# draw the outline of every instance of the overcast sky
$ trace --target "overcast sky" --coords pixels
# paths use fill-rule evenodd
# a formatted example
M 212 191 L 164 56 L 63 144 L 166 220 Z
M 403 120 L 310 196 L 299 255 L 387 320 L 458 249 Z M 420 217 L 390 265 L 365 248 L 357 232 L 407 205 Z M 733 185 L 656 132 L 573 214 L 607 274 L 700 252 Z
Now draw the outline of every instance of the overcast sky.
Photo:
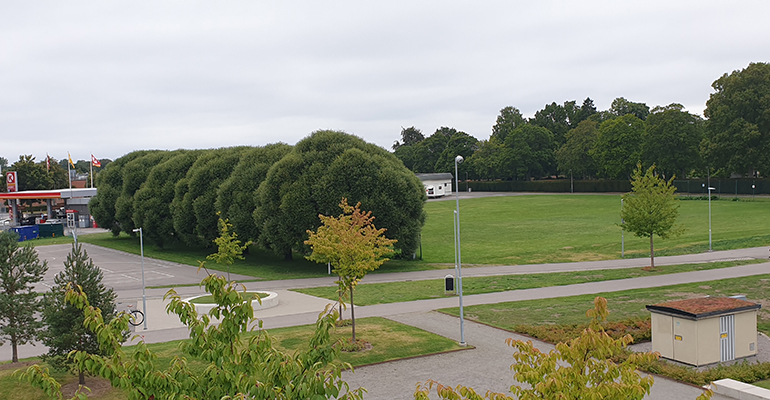
M 213 148 L 240 145 L 259 146 L 280 141 L 293 144 L 318 129 L 342 130 L 387 148 L 400 138 L 401 127 L 415 126 L 428 136 L 441 126 L 453 127 L 486 140 L 501 108 L 514 105 L 528 118 L 548 103 L 592 98 L 599 109 L 607 109 L 616 96 L 653 106 L 681 102 L 688 111 L 702 115 L 713 81 L 723 74 L 744 68 L 751 62 L 770 62 L 770 1 L 539 1 L 235 1 L 0 1 L 0 155 L 13 162 L 22 154 L 63 159 L 69 150 L 74 160 L 95 157 L 115 159 L 137 149 Z

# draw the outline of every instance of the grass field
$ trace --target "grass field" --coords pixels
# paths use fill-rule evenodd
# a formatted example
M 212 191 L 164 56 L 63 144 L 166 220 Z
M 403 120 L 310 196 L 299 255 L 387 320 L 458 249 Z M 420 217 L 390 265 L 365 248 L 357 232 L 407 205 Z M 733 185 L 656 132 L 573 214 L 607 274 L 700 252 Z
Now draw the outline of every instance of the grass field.
M 620 195 L 526 195 L 519 196 L 477 198 L 460 201 L 462 261 L 469 264 L 497 264 L 502 265 L 616 259 L 621 257 L 621 231 L 619 227 Z M 734 201 L 725 199 L 712 202 L 712 220 L 713 248 L 717 250 L 760 246 L 770 244 L 770 202 L 765 199 Z M 708 200 L 689 200 L 680 202 L 680 217 L 678 221 L 686 230 L 682 236 L 665 240 L 655 239 L 656 255 L 667 255 L 704 252 L 708 249 Z M 428 218 L 422 233 L 423 260 L 430 263 L 454 263 L 453 216 L 455 202 L 449 201 L 426 203 Z M 636 237 L 626 232 L 625 237 L 626 257 L 649 257 L 649 239 Z
M 565 285 L 630 278 L 723 268 L 766 261 L 764 260 L 752 260 L 678 265 L 660 267 L 653 271 L 646 271 L 639 268 L 632 268 L 553 273 L 512 275 L 468 278 L 463 278 L 463 293 L 467 295 Z M 355 288 L 355 304 L 361 306 L 447 297 L 444 290 L 444 280 L 433 280 L 411 281 L 367 284 L 360 284 Z M 295 291 L 336 301 L 337 297 L 336 287 L 320 287 L 293 289 Z
M 607 297 L 610 313 L 609 320 L 620 320 L 632 317 L 648 317 L 650 314 L 644 306 L 674 300 L 706 296 L 725 296 L 741 294 L 746 295 L 749 300 L 763 305 L 758 314 L 758 330 L 770 335 L 770 312 L 765 308 L 770 302 L 770 274 L 764 275 L 661 287 L 567 297 L 491 304 L 465 307 L 464 314 L 466 318 L 515 332 L 515 326 L 519 324 L 539 325 L 544 324 L 565 324 L 586 323 L 590 320 L 585 317 L 585 312 L 593 307 L 593 299 L 597 296 Z M 459 307 L 441 310 L 459 317 Z
M 351 353 L 342 352 L 339 360 L 350 363 L 353 367 L 379 362 L 462 349 L 455 341 L 409 326 L 381 318 L 357 318 L 357 338 L 371 342 L 373 348 L 367 351 Z M 11 376 L 13 368 L 1 368 L 0 373 L 0 397 L 4 400 L 40 400 L 47 399 L 42 392 Z M 285 351 L 293 351 L 306 344 L 314 329 L 314 324 L 296 327 L 271 329 L 269 333 L 276 348 Z M 179 341 L 152 344 L 148 346 L 158 357 L 156 363 L 164 369 L 174 357 L 180 355 L 178 349 Z M 108 392 L 96 397 L 88 397 L 95 400 L 124 400 L 128 397 L 123 391 L 109 390 Z M 350 338 L 350 327 L 341 327 L 332 332 L 332 340 Z M 54 377 L 61 382 L 71 382 L 77 378 L 67 373 L 55 373 Z M 188 364 L 193 370 L 202 372 L 205 367 L 204 363 L 188 358 Z
M 525 195 L 468 199 L 460 201 L 462 256 L 464 266 L 487 265 L 502 265 L 616 259 L 621 257 L 621 232 L 619 226 L 620 195 Z M 718 250 L 761 246 L 770 244 L 770 199 L 732 201 L 725 199 L 712 202 L 713 249 Z M 396 272 L 443 268 L 454 262 L 452 215 L 455 205 L 452 201 L 426 202 L 427 219 L 422 234 L 422 261 L 391 260 L 375 272 Z M 252 246 L 246 259 L 231 265 L 231 272 L 266 280 L 316 277 L 326 275 L 326 266 L 310 262 L 295 253 L 295 261 L 288 262 L 270 252 Z M 704 200 L 681 201 L 679 224 L 685 228 L 684 235 L 666 240 L 655 238 L 656 255 L 668 255 L 704 252 L 708 249 L 708 202 Z M 162 249 L 146 243 L 145 256 L 197 266 L 213 249 L 192 249 L 179 245 Z M 123 234 L 116 238 L 108 234 L 81 235 L 81 241 L 132 253 L 139 254 L 139 239 Z M 625 238 L 626 257 L 649 257 L 649 240 L 626 233 Z M 209 261 L 207 265 L 210 269 L 227 270 Z

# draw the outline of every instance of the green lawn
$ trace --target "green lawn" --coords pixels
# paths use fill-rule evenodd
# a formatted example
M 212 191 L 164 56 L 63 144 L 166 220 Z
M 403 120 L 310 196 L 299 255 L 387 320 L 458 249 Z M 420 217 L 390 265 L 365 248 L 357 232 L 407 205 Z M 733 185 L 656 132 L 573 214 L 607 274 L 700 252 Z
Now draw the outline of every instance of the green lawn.
M 655 271 L 647 271 L 637 268 L 614 269 L 587 271 L 513 275 L 467 278 L 463 278 L 463 293 L 466 295 L 565 285 L 630 278 L 723 268 L 767 261 L 765 260 L 740 261 L 688 264 L 658 267 Z M 412 281 L 366 284 L 357 285 L 355 292 L 355 303 L 360 306 L 401 302 L 446 297 L 443 280 L 434 280 Z M 337 301 L 336 286 L 332 287 L 319 287 L 296 289 L 292 290 L 306 294 Z
M 770 380 L 764 380 L 762 381 L 761 381 L 753 383 L 755 385 L 766 389 L 770 389 Z
M 620 259 L 619 195 L 533 195 L 468 199 L 460 201 L 462 252 L 463 266 L 521 264 L 612 259 Z M 713 246 L 714 250 L 762 246 L 770 244 L 770 201 L 765 199 L 733 201 L 725 200 L 712 201 L 712 217 Z M 422 234 L 422 261 L 391 260 L 374 273 L 447 268 L 454 262 L 452 215 L 455 205 L 451 200 L 425 203 L 427 218 Z M 296 253 L 294 261 L 288 262 L 270 252 L 252 246 L 246 259 L 231 265 L 231 272 L 267 280 L 326 276 L 327 266 L 309 262 Z M 708 201 L 681 201 L 679 222 L 686 230 L 682 236 L 665 240 L 656 239 L 656 255 L 668 255 L 703 252 L 708 249 Z M 213 249 L 193 249 L 180 245 L 160 249 L 149 243 L 145 243 L 145 254 L 149 257 L 197 266 Z M 116 238 L 108 233 L 79 236 L 81 241 L 132 253 L 139 254 L 139 239 L 123 234 Z M 649 240 L 625 234 L 626 257 L 648 257 Z M 208 268 L 224 271 L 227 267 L 208 262 Z
M 406 325 L 377 317 L 357 319 L 357 338 L 369 341 L 372 345 L 372 349 L 362 352 L 348 353 L 342 352 L 339 360 L 350 363 L 353 367 L 374 363 L 462 349 L 455 341 Z M 292 351 L 304 346 L 315 328 L 314 324 L 302 326 L 268 330 L 274 345 L 279 350 Z M 31 389 L 27 383 L 18 382 L 18 378 L 11 377 L 14 368 L 0 369 L 0 393 L 8 400 L 46 400 L 41 391 Z M 179 340 L 165 343 L 151 344 L 147 346 L 158 356 L 157 364 L 165 368 L 175 356 L 180 354 L 178 350 Z M 128 397 L 121 391 L 113 390 L 102 396 L 88 398 L 98 400 L 123 400 Z M 350 338 L 350 327 L 341 327 L 332 333 L 332 340 Z M 204 371 L 205 365 L 199 361 L 188 358 L 188 365 L 194 370 Z M 61 382 L 71 382 L 76 377 L 65 373 L 55 373 L 54 377 Z
M 496 264 L 500 265 L 616 259 L 621 257 L 621 231 L 619 227 L 620 195 L 528 195 L 520 196 L 477 198 L 460 201 L 462 261 L 469 264 Z M 725 199 L 712 202 L 712 222 L 713 248 L 717 250 L 761 246 L 770 244 L 770 203 L 765 199 L 732 201 Z M 678 221 L 686 230 L 682 236 L 665 240 L 655 239 L 656 255 L 696 253 L 708 250 L 708 200 L 680 201 L 680 217 Z M 423 258 L 426 263 L 454 263 L 453 220 L 452 215 L 456 205 L 452 200 L 426 203 L 427 221 L 422 233 Z M 636 237 L 626 232 L 625 247 L 627 257 L 649 257 L 649 239 Z
M 464 314 L 466 318 L 515 332 L 515 326 L 519 324 L 537 325 L 544 324 L 565 324 L 586 323 L 590 320 L 585 317 L 585 312 L 593 307 L 593 299 L 597 296 L 607 297 L 610 313 L 609 320 L 620 320 L 632 317 L 648 317 L 649 313 L 644 306 L 674 300 L 709 295 L 713 296 L 746 295 L 749 301 L 766 304 L 770 301 L 770 274 L 722 280 L 625 291 L 593 294 L 568 297 L 511 302 L 464 307 Z M 758 330 L 770 335 L 770 311 L 761 308 L 758 315 Z M 453 315 L 459 315 L 459 307 L 441 310 Z

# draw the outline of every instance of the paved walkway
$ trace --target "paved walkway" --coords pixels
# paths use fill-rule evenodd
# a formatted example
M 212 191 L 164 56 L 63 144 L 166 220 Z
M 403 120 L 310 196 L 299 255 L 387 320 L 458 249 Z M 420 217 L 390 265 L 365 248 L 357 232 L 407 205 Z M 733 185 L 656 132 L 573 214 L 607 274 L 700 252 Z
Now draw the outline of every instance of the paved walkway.
M 366 399 L 411 398 L 415 382 L 431 379 L 455 385 L 461 383 L 480 388 L 504 391 L 512 384 L 509 370 L 512 351 L 503 341 L 515 334 L 466 321 L 466 341 L 477 349 L 359 368 L 355 374 L 345 376 L 352 386 L 365 386 L 370 392 Z M 672 285 L 770 273 L 770 262 L 720 269 L 619 280 L 464 296 L 464 305 L 488 304 L 510 301 L 560 297 Z M 280 293 L 281 305 L 261 312 L 255 315 L 263 320 L 266 329 L 314 323 L 328 301 L 285 290 L 291 288 L 335 285 L 333 276 L 320 278 L 246 283 L 248 290 L 270 290 Z M 458 319 L 430 311 L 438 309 L 458 306 L 458 298 L 442 298 L 401 303 L 356 307 L 356 317 L 385 316 L 459 341 Z M 464 277 L 607 269 L 648 266 L 647 258 L 631 259 L 571 263 L 467 268 L 463 270 Z M 187 329 L 181 325 L 176 317 L 167 315 L 162 297 L 168 289 L 147 289 L 147 331 L 138 326 L 136 331 L 149 343 L 164 342 L 188 337 Z M 768 247 L 756 248 L 656 258 L 656 266 L 767 257 Z M 676 382 L 658 378 L 650 399 L 696 398 L 699 389 Z M 397 273 L 370 274 L 365 278 L 364 283 L 433 279 L 441 278 L 453 269 Z M 141 290 L 131 284 L 117 289 L 120 302 L 136 304 L 141 310 Z M 20 357 L 30 357 L 46 352 L 44 347 L 27 345 L 20 348 Z M 176 288 L 183 297 L 200 294 L 203 290 L 197 286 Z M 3 345 L 0 349 L 0 360 L 10 360 L 10 348 Z M 161 262 L 167 268 L 182 270 L 182 266 Z M 121 257 L 121 252 L 110 251 L 113 257 Z M 395 387 L 398 393 L 388 391 Z M 544 349 L 550 346 L 541 342 Z
M 474 349 L 362 367 L 343 373 L 343 378 L 352 388 L 365 387 L 368 392 L 364 397 L 369 400 L 411 399 L 417 382 L 424 382 L 430 379 L 440 383 L 455 386 L 459 384 L 472 387 L 483 394 L 487 390 L 504 393 L 509 393 L 510 386 L 515 383 L 511 369 L 513 349 L 504 342 L 508 337 L 524 341 L 532 339 L 472 322 L 465 322 L 466 341 L 473 337 Z M 457 319 L 437 312 L 418 312 L 398 315 L 389 318 L 402 323 L 414 326 L 439 335 L 459 340 L 459 333 Z M 703 391 L 696 387 L 660 377 L 656 377 L 651 393 L 645 399 L 656 400 L 671 400 L 694 399 Z M 552 345 L 534 340 L 537 348 L 546 352 L 554 349 Z M 729 398 L 715 394 L 711 399 L 722 400 Z

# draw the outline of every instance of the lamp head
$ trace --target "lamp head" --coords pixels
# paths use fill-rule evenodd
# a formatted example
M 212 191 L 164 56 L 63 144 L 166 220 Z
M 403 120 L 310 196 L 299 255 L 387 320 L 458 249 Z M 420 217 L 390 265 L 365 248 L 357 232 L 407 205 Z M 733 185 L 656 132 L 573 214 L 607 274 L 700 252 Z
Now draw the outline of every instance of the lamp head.
M 458 164 L 463 162 L 464 158 L 460 155 L 459 155 L 455 157 L 455 162 Z
M 135 232 L 140 232 L 141 228 L 135 228 L 137 229 L 133 229 L 133 232 L 137 233 Z

